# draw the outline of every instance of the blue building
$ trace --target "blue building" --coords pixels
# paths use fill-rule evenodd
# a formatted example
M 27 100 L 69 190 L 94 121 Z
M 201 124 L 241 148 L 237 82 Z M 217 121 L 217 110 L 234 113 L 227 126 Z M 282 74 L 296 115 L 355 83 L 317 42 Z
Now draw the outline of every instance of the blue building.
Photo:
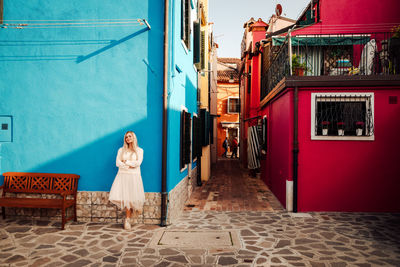
M 191 145 L 192 116 L 197 114 L 197 70 L 193 64 L 193 22 L 196 18 L 197 3 L 193 0 L 170 0 L 168 8 L 168 60 L 164 61 L 164 13 L 165 1 L 159 0 L 72 1 L 3 0 L 0 34 L 0 99 L 0 121 L 3 127 L 0 131 L 0 172 L 16 171 L 62 173 L 75 173 L 80 175 L 79 187 L 78 220 L 113 220 L 121 218 L 121 212 L 108 202 L 107 196 L 116 173 L 115 159 L 118 148 L 122 146 L 124 133 L 128 130 L 135 131 L 140 147 L 144 148 L 144 160 L 141 167 L 143 181 L 147 199 L 142 220 L 146 223 L 159 223 L 161 214 L 161 191 L 168 192 L 169 204 L 164 213 L 169 224 L 179 214 L 191 188 L 196 165 Z M 164 88 L 166 93 L 166 149 L 163 153 Z M 164 87 L 164 62 L 166 66 L 166 87 Z M 166 181 L 164 190 L 161 185 L 163 177 Z M 39 216 L 55 216 L 49 212 Z M 183 127 L 184 117 L 189 127 Z M 15 215 L 21 214 L 15 209 Z

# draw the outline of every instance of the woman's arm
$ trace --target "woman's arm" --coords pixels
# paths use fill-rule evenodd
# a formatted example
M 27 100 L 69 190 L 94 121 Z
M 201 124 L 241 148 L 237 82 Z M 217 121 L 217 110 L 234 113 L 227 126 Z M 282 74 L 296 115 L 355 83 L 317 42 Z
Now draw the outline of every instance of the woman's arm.
M 133 168 L 138 167 L 140 166 L 143 160 L 143 153 L 144 153 L 142 149 L 137 149 L 136 153 L 137 157 L 137 160 L 130 161 L 126 161 L 125 164 L 128 165 L 128 166 Z
M 128 167 L 124 162 L 122 159 L 122 149 L 121 147 L 118 151 L 118 152 L 116 160 L 116 166 L 120 168 L 128 168 Z

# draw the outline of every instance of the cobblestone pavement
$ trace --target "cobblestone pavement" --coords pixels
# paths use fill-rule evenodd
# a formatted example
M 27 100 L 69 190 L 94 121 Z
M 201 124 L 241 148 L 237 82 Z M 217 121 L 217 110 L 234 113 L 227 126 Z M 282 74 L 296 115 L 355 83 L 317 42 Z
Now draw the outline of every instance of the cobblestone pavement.
M 226 266 L 336 266 L 400 266 L 400 214 L 326 213 L 294 214 L 283 212 L 227 212 L 205 211 L 186 211 L 178 223 L 165 228 L 149 225 L 135 225 L 131 231 L 123 230 L 121 224 L 89 223 L 68 223 L 65 231 L 59 230 L 59 222 L 42 221 L 0 220 L 0 266 Z M 227 246 L 221 248 L 214 245 L 213 240 L 206 240 L 211 246 L 203 248 L 192 246 L 190 242 L 179 246 L 179 240 L 175 240 L 177 245 L 164 246 L 159 240 L 152 240 L 160 231 L 167 232 L 180 231 L 186 234 L 189 239 L 193 232 L 227 231 L 238 234 L 238 248 Z
M 211 179 L 200 187 L 195 189 L 190 199 L 187 203 L 185 210 L 190 210 L 197 211 L 201 210 L 230 211 L 283 211 L 283 208 L 262 180 L 255 178 L 249 176 L 247 171 L 240 168 L 239 161 L 235 159 L 229 159 L 219 158 L 217 165 L 213 167 Z
M 193 207 L 188 207 L 177 222 L 164 228 L 154 225 L 134 225 L 131 231 L 122 230 L 122 224 L 81 222 L 67 223 L 66 230 L 60 230 L 60 221 L 47 221 L 8 219 L 4 220 L 0 219 L 0 266 L 74 266 L 207 266 L 297 266 L 326 267 L 357 266 L 361 267 L 374 266 L 400 266 L 400 214 L 378 213 L 287 213 L 264 184 L 260 180 L 249 177 L 234 166 L 230 170 L 213 175 L 214 181 L 196 189 L 188 203 L 193 203 Z M 240 192 L 235 188 L 239 188 L 245 199 L 240 201 Z M 226 161 L 222 164 L 235 164 L 235 161 Z M 236 205 L 227 205 L 231 200 Z M 240 176 L 242 180 L 234 180 Z M 261 203 L 268 202 L 268 206 Z

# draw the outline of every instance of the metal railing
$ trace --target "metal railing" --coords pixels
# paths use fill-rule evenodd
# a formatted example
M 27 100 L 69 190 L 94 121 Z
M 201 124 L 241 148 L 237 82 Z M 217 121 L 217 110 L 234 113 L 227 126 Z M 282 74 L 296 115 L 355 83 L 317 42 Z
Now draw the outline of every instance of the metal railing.
M 331 76 L 354 75 L 387 75 L 400 74 L 400 37 L 391 32 L 382 32 L 380 33 L 340 34 L 308 35 L 286 36 L 271 37 L 271 45 L 264 48 L 270 51 L 264 51 L 262 59 L 262 66 L 261 83 L 262 87 L 261 100 L 285 77 L 290 75 L 307 76 Z M 291 49 L 288 49 L 290 38 Z

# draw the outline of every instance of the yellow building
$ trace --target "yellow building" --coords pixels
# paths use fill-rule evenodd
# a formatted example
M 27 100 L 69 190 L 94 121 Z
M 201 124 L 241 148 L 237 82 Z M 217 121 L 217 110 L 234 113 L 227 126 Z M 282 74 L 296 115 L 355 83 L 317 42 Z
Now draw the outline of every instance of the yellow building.
M 210 74 L 210 70 L 209 66 L 210 61 L 211 37 L 210 39 L 211 32 L 210 27 L 211 27 L 208 21 L 208 0 L 198 0 L 198 20 L 199 24 L 200 36 L 198 45 L 200 50 L 198 63 L 195 64 L 198 71 L 198 78 L 199 100 L 199 110 L 207 111 L 204 113 L 209 117 L 205 120 L 209 122 L 210 106 L 209 80 Z M 202 145 L 201 170 L 201 180 L 205 181 L 209 180 L 210 176 L 211 169 L 210 142 L 209 141 L 207 145 Z M 209 140 L 211 138 L 206 138 Z

